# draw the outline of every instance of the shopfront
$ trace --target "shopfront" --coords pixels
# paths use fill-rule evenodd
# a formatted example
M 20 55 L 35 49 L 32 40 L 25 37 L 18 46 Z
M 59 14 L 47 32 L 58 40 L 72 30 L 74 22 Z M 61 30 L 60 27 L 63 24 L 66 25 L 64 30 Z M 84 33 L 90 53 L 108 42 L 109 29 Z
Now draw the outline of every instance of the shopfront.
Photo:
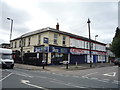
M 62 47 L 56 46 L 49 46 L 49 51 L 51 54 L 51 63 L 54 64 L 62 64 L 64 62 L 62 61 L 67 61 L 68 59 L 69 48 Z
M 70 64 L 77 64 L 75 63 L 80 64 L 82 64 L 87 62 L 87 54 L 88 52 L 84 50 L 80 49 L 72 48 L 70 50 Z
M 57 46 L 42 46 L 40 47 L 35 47 L 35 50 L 34 51 L 38 53 L 44 53 L 46 57 L 47 60 L 45 60 L 51 62 L 48 64 L 61 64 L 64 62 L 62 61 L 67 61 L 68 60 L 69 48 Z
M 90 63 L 91 60 L 93 64 L 94 63 L 101 62 L 106 62 L 106 52 L 96 51 L 92 50 L 91 53 L 91 58 L 90 60 L 89 50 L 79 49 L 75 48 L 71 48 L 70 51 L 70 64 L 75 64 L 77 61 L 78 64 L 85 63 Z

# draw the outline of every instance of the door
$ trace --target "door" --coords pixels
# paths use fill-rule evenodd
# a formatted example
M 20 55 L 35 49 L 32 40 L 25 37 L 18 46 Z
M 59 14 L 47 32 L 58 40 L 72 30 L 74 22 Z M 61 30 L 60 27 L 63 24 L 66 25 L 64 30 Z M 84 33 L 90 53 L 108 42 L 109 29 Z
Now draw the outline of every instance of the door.
M 97 55 L 93 55 L 93 63 L 97 63 L 98 58 Z

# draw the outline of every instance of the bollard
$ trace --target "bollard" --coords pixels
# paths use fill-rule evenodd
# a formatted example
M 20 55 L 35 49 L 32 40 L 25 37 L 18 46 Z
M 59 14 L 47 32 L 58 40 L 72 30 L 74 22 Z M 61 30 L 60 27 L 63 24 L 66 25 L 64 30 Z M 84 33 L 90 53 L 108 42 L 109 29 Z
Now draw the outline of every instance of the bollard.
M 46 68 L 45 67 L 45 61 L 43 59 L 42 64 L 42 69 Z
M 78 68 L 78 64 L 76 60 L 76 68 Z
M 66 69 L 68 69 L 68 62 L 66 62 Z
M 92 61 L 90 61 L 90 69 L 92 66 Z
M 44 68 L 44 62 L 43 64 L 43 70 Z

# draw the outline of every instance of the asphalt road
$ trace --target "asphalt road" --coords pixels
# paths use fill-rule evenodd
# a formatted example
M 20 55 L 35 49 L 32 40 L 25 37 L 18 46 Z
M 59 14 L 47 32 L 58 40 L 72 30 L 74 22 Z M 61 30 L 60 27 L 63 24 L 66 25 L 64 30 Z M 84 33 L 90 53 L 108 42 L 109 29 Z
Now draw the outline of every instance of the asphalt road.
M 119 74 L 119 71 L 120 67 L 114 66 L 109 66 L 111 67 L 106 67 L 90 69 L 83 70 L 69 71 L 52 72 L 48 71 L 29 70 L 15 68 L 13 69 L 3 69 L 2 72 L 2 77 L 0 79 L 0 85 L 2 82 L 2 88 L 38 88 L 42 90 L 51 90 L 59 88 L 70 88 L 72 89 L 77 88 L 81 88 L 87 90 L 93 90 L 94 87 L 94 90 L 97 90 L 98 88 L 103 89 L 111 88 L 111 90 L 114 88 L 114 89 L 118 90 L 119 87 L 120 89 L 120 79 L 118 78 Z

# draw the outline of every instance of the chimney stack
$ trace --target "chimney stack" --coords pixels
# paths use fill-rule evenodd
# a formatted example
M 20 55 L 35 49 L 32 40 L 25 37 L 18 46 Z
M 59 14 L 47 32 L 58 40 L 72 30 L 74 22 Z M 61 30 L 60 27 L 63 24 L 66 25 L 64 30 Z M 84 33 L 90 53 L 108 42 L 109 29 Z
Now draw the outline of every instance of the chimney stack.
M 56 30 L 59 30 L 59 23 L 57 21 Z

